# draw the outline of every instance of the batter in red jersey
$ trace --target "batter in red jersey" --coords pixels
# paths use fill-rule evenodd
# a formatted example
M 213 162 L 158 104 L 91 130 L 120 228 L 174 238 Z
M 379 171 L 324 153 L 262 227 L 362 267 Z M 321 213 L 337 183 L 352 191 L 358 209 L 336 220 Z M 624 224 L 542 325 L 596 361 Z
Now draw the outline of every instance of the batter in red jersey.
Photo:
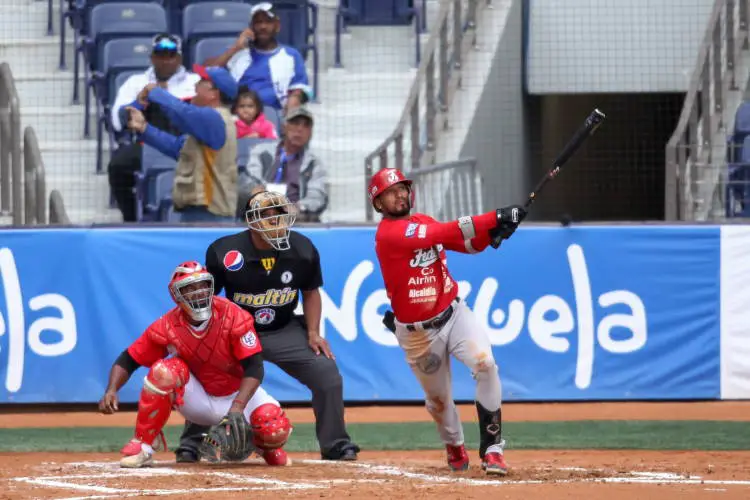
M 387 292 L 393 311 L 387 313 L 384 322 L 394 333 L 425 393 L 426 408 L 437 424 L 440 435 L 446 446 L 449 467 L 454 470 L 466 470 L 469 464 L 460 418 L 452 397 L 449 355 L 453 356 L 470 368 L 476 381 L 476 403 L 480 428 L 480 456 L 482 467 L 487 473 L 505 475 L 508 469 L 503 454 L 504 441 L 501 436 L 501 383 L 487 333 L 470 308 L 458 299 L 458 285 L 448 271 L 446 250 L 475 254 L 484 250 L 493 238 L 508 239 L 526 215 L 523 207 L 513 206 L 479 215 L 462 217 L 455 221 L 441 223 L 424 214 L 410 214 L 413 201 L 411 184 L 398 169 L 383 169 L 373 176 L 369 185 L 368 194 L 375 210 L 383 215 L 376 234 L 376 251 Z
M 255 331 L 252 315 L 224 298 L 214 296 L 213 277 L 199 262 L 186 262 L 177 267 L 169 284 L 170 293 L 177 306 L 149 326 L 144 333 L 117 358 L 110 372 L 108 387 L 99 404 L 101 413 L 110 414 L 118 409 L 117 393 L 139 366 L 149 367 L 140 396 L 134 437 L 122 450 L 121 466 L 134 468 L 152 465 L 154 449 L 166 446 L 162 431 L 174 406 L 189 421 L 211 426 L 224 425 L 238 429 L 241 434 L 252 425 L 252 436 L 247 436 L 247 444 L 233 460 L 243 460 L 254 451 L 259 453 L 269 465 L 287 465 L 289 460 L 283 447 L 291 431 L 291 425 L 277 401 L 260 386 L 264 374 L 261 345 Z M 218 461 L 220 455 L 207 441 L 204 456 Z

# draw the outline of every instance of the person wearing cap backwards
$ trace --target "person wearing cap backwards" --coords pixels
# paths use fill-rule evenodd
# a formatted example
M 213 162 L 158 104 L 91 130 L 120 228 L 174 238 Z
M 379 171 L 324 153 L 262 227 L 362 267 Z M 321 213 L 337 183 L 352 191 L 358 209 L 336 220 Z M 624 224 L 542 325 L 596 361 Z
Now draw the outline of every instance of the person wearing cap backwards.
M 281 27 L 278 15 L 274 12 L 272 3 L 262 2 L 252 7 L 249 26 L 238 37 L 234 45 L 220 56 L 206 59 L 205 65 L 226 66 L 240 85 L 244 85 L 258 94 L 264 104 L 279 110 L 285 110 L 295 108 L 308 101 L 312 95 L 303 58 L 295 48 L 278 43 L 277 38 Z
M 320 215 L 328 206 L 327 172 L 321 160 L 309 147 L 313 125 L 313 114 L 304 106 L 288 110 L 285 122 L 285 132 L 282 140 L 254 145 L 251 149 L 246 171 L 240 177 L 239 200 L 242 204 L 241 214 L 244 218 L 245 202 L 252 190 L 258 187 L 264 187 L 271 191 L 282 193 L 295 205 L 298 212 L 297 220 L 304 222 L 320 222 Z
M 156 84 L 177 98 L 183 100 L 190 100 L 195 94 L 195 85 L 200 80 L 200 76 L 187 70 L 182 64 L 182 50 L 180 37 L 163 32 L 154 37 L 151 47 L 151 67 L 144 72 L 130 76 L 119 89 L 112 107 L 111 124 L 122 145 L 114 152 L 108 166 L 110 188 L 126 223 L 136 221 L 136 203 L 133 191 L 136 172 L 141 170 L 142 146 L 140 142 L 130 142 L 127 134 L 123 136 L 124 126 L 128 120 L 127 106 L 143 110 L 146 121 L 154 126 L 177 136 L 181 133 L 173 126 L 159 105 L 153 103 L 146 110 L 140 102 L 145 102 L 145 88 L 150 84 Z
M 129 106 L 130 119 L 127 126 L 138 134 L 139 140 L 178 160 L 172 192 L 173 205 L 182 222 L 234 222 L 237 202 L 237 179 L 238 171 L 236 162 L 237 146 L 235 121 L 230 109 L 238 93 L 237 83 L 225 68 L 213 67 L 207 68 L 195 65 L 192 70 L 202 78 L 195 86 L 195 95 L 190 104 L 183 102 L 155 84 L 149 84 L 144 90 L 145 98 L 142 104 L 147 108 L 152 104 L 158 104 L 170 120 L 184 134 L 176 137 L 147 123 L 142 112 L 135 107 Z

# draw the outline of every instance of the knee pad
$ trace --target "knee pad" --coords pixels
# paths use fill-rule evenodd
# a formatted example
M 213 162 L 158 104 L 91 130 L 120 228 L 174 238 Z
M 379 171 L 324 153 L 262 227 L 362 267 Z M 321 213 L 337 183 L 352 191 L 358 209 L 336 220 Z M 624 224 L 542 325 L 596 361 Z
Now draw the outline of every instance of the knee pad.
M 259 448 L 266 450 L 270 450 L 281 448 L 287 441 L 293 429 L 292 425 L 282 409 L 278 406 L 272 403 L 267 403 L 260 406 L 253 411 L 250 416 L 250 423 L 253 433 L 254 444 Z
M 189 379 L 189 370 L 187 364 L 181 358 L 169 358 L 157 361 L 151 367 L 145 379 L 144 387 L 151 392 L 161 395 L 165 395 L 176 392 L 184 392 L 184 387 L 187 383 Z

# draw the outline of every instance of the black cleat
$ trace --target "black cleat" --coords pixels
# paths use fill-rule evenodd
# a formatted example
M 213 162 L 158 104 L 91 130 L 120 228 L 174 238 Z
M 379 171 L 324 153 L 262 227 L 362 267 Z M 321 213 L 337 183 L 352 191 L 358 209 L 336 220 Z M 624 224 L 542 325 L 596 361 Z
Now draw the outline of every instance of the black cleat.
M 326 460 L 343 461 L 356 461 L 358 458 L 358 452 L 360 452 L 360 448 L 355 444 L 350 442 L 346 442 L 338 445 L 329 451 L 322 454 L 322 459 Z
M 188 450 L 180 450 L 176 452 L 176 463 L 196 463 L 200 460 L 198 454 L 192 451 Z

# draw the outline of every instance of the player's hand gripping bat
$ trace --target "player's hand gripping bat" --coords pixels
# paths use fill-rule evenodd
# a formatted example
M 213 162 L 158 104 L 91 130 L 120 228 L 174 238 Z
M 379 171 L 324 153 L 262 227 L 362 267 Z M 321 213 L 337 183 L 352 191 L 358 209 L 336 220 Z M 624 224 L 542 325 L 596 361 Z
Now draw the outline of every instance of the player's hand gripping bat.
M 568 142 L 553 162 L 553 166 L 545 175 L 530 194 L 524 206 L 527 211 L 536 199 L 546 184 L 553 179 L 559 174 L 561 168 L 581 146 L 587 138 L 593 134 L 601 124 L 605 118 L 605 114 L 596 108 L 586 119 L 582 125 Z M 490 244 L 494 249 L 498 248 L 503 240 L 502 234 L 494 234 Z

